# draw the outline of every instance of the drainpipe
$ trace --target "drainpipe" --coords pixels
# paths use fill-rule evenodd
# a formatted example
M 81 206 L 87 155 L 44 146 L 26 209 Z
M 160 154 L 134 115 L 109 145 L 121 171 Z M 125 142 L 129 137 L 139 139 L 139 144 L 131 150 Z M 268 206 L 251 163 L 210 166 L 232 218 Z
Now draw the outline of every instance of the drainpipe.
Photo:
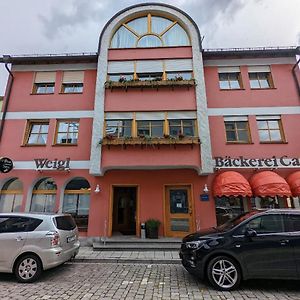
M 299 97 L 300 95 L 300 85 L 296 72 L 296 68 L 298 67 L 298 73 L 299 71 L 299 67 L 300 57 L 294 66 L 293 65 L 292 73 L 296 83 L 298 91 Z
M 9 62 L 10 64 L 10 58 L 12 58 L 8 55 L 3 55 L 3 62 L 5 63 L 5 67 L 9 74 L 7 90 L 5 94 L 4 101 L 3 99 L 4 104 L 2 116 L 0 126 L 0 143 L 2 136 L 4 127 L 5 119 L 8 107 L 10 97 L 11 93 L 12 86 L 14 79 L 14 77 L 11 71 L 8 67 Z

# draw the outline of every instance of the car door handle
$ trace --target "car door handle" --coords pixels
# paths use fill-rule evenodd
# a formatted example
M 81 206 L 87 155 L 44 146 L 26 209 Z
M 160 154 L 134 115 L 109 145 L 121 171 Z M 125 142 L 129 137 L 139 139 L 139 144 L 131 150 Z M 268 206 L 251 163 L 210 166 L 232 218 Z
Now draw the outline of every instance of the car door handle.
M 287 239 L 282 239 L 284 240 L 280 240 L 280 244 L 283 245 L 283 246 L 288 244 L 289 242 L 289 240 Z
M 23 240 L 24 239 L 20 236 L 16 238 L 17 243 L 18 242 Z

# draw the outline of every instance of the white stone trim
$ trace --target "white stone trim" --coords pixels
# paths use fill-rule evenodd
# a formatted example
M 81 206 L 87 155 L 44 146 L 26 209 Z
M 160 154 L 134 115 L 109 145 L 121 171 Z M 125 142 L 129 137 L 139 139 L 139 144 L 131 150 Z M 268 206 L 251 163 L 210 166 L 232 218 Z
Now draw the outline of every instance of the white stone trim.
M 40 71 L 60 71 L 60 70 L 65 71 L 69 71 L 90 70 L 96 70 L 97 68 L 97 64 L 95 63 L 80 63 L 76 64 L 47 64 L 35 65 L 37 64 L 31 65 L 12 65 L 12 71 L 15 72 Z
M 225 67 L 249 65 L 249 66 L 254 65 L 263 65 L 284 64 L 293 64 L 293 66 L 296 62 L 296 57 L 278 57 L 274 58 L 248 58 L 226 59 L 204 59 L 204 66 L 212 66 Z
M 205 88 L 203 64 L 198 32 L 195 26 L 188 17 L 177 10 L 160 4 L 148 4 L 150 5 L 136 6 L 124 11 L 113 19 L 107 25 L 101 35 L 101 41 L 98 60 L 95 103 L 95 115 L 93 125 L 93 131 L 91 149 L 91 163 L 90 174 L 95 175 L 103 175 L 103 171 L 101 165 L 101 156 L 102 146 L 98 143 L 103 137 L 104 107 L 104 103 L 105 91 L 104 84 L 106 80 L 106 73 L 108 62 L 108 50 L 112 33 L 126 20 L 130 17 L 134 17 L 143 12 L 161 13 L 179 22 L 183 26 L 190 36 L 193 54 L 193 63 L 195 74 L 195 79 L 197 83 L 196 90 L 197 115 L 198 125 L 201 141 L 200 150 L 201 154 L 201 174 L 206 174 L 213 173 L 212 154 L 207 109 L 207 105 Z
M 42 119 L 61 118 L 93 118 L 94 116 L 94 111 L 40 111 L 38 112 L 8 112 L 6 115 L 6 119 Z M 0 113 L 1 117 L 3 116 Z
M 252 107 L 230 108 L 209 108 L 208 111 L 208 115 L 211 116 L 220 116 L 229 115 L 231 116 L 236 115 L 277 115 L 275 114 L 284 115 L 289 115 L 300 114 L 300 107 L 298 106 L 290 106 L 286 107 Z
M 37 170 L 36 167 L 35 163 L 32 159 L 32 161 L 13 161 L 14 166 L 14 170 Z M 72 161 L 71 159 L 70 164 L 70 170 L 79 169 L 85 170 L 89 169 L 90 165 L 90 161 Z M 46 170 L 46 169 L 41 172 L 48 172 L 47 175 L 48 177 L 48 173 L 55 172 L 52 170 Z M 62 172 L 60 171 L 54 170 L 57 172 Z

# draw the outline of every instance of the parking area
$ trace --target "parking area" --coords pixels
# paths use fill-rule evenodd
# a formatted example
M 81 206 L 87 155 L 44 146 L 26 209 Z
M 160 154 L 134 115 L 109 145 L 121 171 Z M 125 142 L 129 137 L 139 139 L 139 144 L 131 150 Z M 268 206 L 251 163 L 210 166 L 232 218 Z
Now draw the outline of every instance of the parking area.
M 31 284 L 21 284 L 17 283 L 13 275 L 0 273 L 0 286 L 1 300 L 10 299 L 126 299 L 203 299 L 207 300 L 230 299 L 242 300 L 247 299 L 300 299 L 300 281 L 277 281 L 255 280 L 244 283 L 238 291 L 228 292 L 219 292 L 214 290 L 205 283 L 197 280 L 186 272 L 181 265 L 175 264 L 156 264 L 150 265 L 146 264 L 87 263 L 67 263 L 67 264 L 45 272 L 37 283 Z

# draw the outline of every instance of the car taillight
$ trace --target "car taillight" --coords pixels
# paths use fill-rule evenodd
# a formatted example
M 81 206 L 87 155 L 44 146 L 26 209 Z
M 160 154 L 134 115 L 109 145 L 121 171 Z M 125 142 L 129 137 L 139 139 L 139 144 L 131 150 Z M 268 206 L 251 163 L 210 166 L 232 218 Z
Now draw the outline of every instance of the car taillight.
M 52 237 L 51 240 L 51 245 L 52 247 L 59 246 L 60 242 L 60 237 L 58 232 L 54 232 Z

